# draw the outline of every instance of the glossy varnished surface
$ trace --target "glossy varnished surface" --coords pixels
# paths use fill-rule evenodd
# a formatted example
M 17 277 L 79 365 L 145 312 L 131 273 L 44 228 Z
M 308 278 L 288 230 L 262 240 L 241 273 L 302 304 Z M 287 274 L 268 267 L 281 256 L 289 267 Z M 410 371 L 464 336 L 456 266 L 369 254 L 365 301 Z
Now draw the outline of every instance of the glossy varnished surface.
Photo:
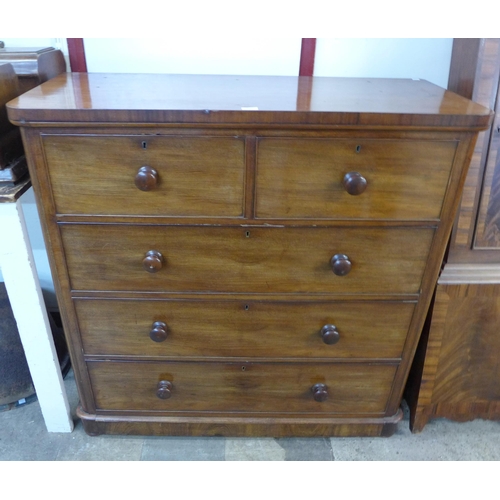
M 86 355 L 115 355 L 141 357 L 199 358 L 212 357 L 308 358 L 400 358 L 415 304 L 411 302 L 297 302 L 241 300 L 94 300 L 86 299 L 74 301 Z M 339 341 L 332 346 L 323 342 L 320 332 L 323 325 L 334 324 L 339 332 Z M 162 321 L 169 328 L 164 342 L 153 342 L 149 335 L 153 322 Z
M 71 283 L 74 290 L 150 291 L 260 293 L 387 293 L 414 294 L 419 292 L 423 273 L 434 231 L 429 229 L 334 228 L 254 228 L 93 225 L 62 225 L 61 229 Z M 353 269 L 345 276 L 335 276 L 329 261 L 338 253 L 349 255 Z M 159 251 L 163 257 L 163 265 L 156 273 L 148 273 L 143 269 L 143 259 L 149 250 Z
M 399 418 L 402 391 L 448 238 L 476 128 L 488 123 L 489 111 L 425 82 L 405 80 L 363 80 L 316 78 L 143 75 L 70 75 L 53 81 L 10 105 L 11 118 L 21 123 L 44 225 L 59 297 L 82 400 L 81 415 L 87 432 L 228 435 L 388 435 Z
M 403 80 L 306 77 L 267 77 L 245 76 L 110 74 L 76 73 L 61 75 L 11 102 L 9 106 L 9 118 L 20 125 L 32 121 L 48 122 L 67 121 L 169 123 L 313 124 L 322 125 L 330 124 L 360 126 L 422 126 L 479 127 L 487 124 L 490 116 L 489 110 L 425 81 Z
M 365 138 L 337 139 L 259 138 L 257 149 L 256 200 L 256 218 L 354 218 L 406 220 L 411 219 L 438 219 L 441 213 L 442 203 L 457 145 L 455 141 L 370 140 Z M 358 195 L 349 194 L 342 182 L 346 173 L 360 173 L 366 181 L 366 188 Z M 422 204 L 423 197 L 427 203 Z
M 343 414 L 358 413 L 383 414 L 391 387 L 396 367 L 389 365 L 370 365 L 287 363 L 256 363 L 250 362 L 228 363 L 184 363 L 180 362 L 144 363 L 103 362 L 88 362 L 98 409 L 131 410 L 175 412 L 210 411 L 245 413 L 278 413 Z M 317 383 L 323 383 L 328 387 L 329 397 L 325 402 L 315 402 L 311 389 Z M 163 380 L 170 381 L 173 385 L 171 398 L 165 400 L 158 398 L 156 393 L 158 382 Z
M 227 137 L 198 137 L 143 135 L 119 136 L 103 136 L 85 135 L 67 136 L 45 135 L 43 140 L 57 212 L 64 214 L 159 215 L 196 216 L 241 216 L 243 211 L 245 160 L 245 143 L 243 138 Z M 139 170 L 145 166 L 157 171 L 157 182 L 147 191 L 140 190 L 134 182 Z

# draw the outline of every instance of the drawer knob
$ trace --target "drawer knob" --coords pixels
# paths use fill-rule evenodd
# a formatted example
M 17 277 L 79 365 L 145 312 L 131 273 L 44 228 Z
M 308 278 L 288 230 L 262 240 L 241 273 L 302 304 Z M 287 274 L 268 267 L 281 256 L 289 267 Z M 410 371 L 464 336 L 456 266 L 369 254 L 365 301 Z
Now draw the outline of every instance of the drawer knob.
M 158 251 L 154 250 L 149 250 L 146 254 L 143 260 L 143 265 L 146 271 L 151 273 L 155 273 L 161 270 L 163 265 L 163 258 L 162 254 Z
M 171 396 L 172 387 L 173 387 L 171 382 L 162 380 L 163 381 L 158 382 L 157 387 L 157 391 L 156 393 L 158 398 L 163 399 L 169 399 Z
M 314 385 L 311 389 L 313 393 L 314 400 L 318 402 L 324 402 L 328 397 L 327 387 L 325 384 L 319 383 Z
M 168 335 L 168 329 L 167 325 L 163 322 L 158 321 L 154 323 L 150 332 L 150 338 L 155 342 L 161 342 L 165 341 Z
M 345 174 L 343 181 L 343 185 L 346 191 L 351 195 L 358 195 L 362 194 L 365 190 L 367 186 L 367 182 L 365 178 L 358 172 L 349 172 Z
M 142 166 L 138 171 L 135 177 L 135 184 L 137 188 L 143 191 L 150 191 L 156 188 L 158 183 L 158 172 L 150 166 Z
M 335 325 L 328 324 L 323 326 L 320 333 L 321 333 L 322 339 L 325 344 L 331 345 L 335 344 L 339 341 L 340 337 L 340 335 Z
M 348 256 L 344 254 L 335 254 L 331 259 L 330 263 L 334 274 L 338 276 L 344 276 L 348 274 L 351 270 L 352 264 Z

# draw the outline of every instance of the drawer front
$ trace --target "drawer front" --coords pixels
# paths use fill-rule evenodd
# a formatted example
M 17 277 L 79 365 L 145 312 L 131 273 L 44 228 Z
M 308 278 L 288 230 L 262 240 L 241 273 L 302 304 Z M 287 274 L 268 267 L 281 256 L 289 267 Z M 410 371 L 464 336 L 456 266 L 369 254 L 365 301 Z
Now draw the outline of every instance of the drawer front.
M 49 136 L 43 136 L 44 150 L 48 166 L 57 213 L 66 214 L 153 215 L 178 216 L 242 216 L 243 205 L 245 148 L 244 139 L 231 137 L 122 136 Z M 156 175 L 149 170 L 138 171 L 144 166 L 153 169 Z M 137 175 L 140 188 L 136 185 Z
M 397 367 L 388 365 L 340 364 L 278 363 L 184 363 L 180 362 L 150 363 L 116 362 L 88 362 L 90 376 L 97 409 L 106 410 L 142 410 L 176 412 L 207 411 L 218 412 L 253 412 L 292 413 L 303 412 L 320 414 L 331 413 L 360 413 L 383 414 Z M 324 384 L 327 398 L 321 402 L 315 401 L 312 388 L 317 384 Z
M 258 141 L 256 191 L 256 216 L 260 218 L 319 218 L 334 219 L 339 218 L 413 220 L 439 219 L 442 203 L 457 145 L 455 141 L 443 141 L 340 139 L 309 139 L 263 138 Z
M 415 303 L 379 302 L 352 302 L 290 303 L 281 302 L 201 300 L 195 301 L 173 300 L 97 300 L 83 299 L 74 301 L 85 353 L 89 355 L 114 355 L 164 357 L 252 357 L 275 358 L 298 357 L 335 358 L 400 358 Z
M 256 228 L 102 225 L 80 225 L 62 224 L 61 230 L 72 288 L 78 290 L 203 292 L 308 293 L 418 293 L 433 233 L 433 229 L 421 228 L 362 229 L 344 228 Z M 337 273 L 351 271 L 341 277 L 333 272 L 332 261 Z M 152 272 L 147 271 L 144 266 L 148 266 Z

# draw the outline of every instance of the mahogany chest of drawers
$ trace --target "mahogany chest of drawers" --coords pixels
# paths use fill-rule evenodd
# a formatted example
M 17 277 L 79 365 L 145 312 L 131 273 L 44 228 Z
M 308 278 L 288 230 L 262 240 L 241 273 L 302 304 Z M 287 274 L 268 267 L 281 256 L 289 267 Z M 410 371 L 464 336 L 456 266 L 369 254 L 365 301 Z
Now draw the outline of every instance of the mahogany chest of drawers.
M 489 110 L 424 81 L 273 77 L 85 74 L 66 74 L 44 84 L 9 103 L 9 118 L 21 127 L 81 400 L 78 413 L 88 434 L 125 433 L 184 435 L 312 436 L 391 435 L 400 419 L 402 392 L 433 291 L 477 133 L 489 125 Z

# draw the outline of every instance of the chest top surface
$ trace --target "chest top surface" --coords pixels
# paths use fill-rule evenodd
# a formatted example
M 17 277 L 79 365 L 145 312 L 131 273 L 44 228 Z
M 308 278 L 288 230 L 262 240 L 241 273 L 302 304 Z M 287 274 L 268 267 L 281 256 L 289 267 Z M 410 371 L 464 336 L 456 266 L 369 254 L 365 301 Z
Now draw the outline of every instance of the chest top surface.
M 482 128 L 489 123 L 491 112 L 486 108 L 423 80 L 394 79 L 263 76 L 69 73 L 60 75 L 8 103 L 9 119 L 17 125 L 61 123 L 67 121 L 75 122 L 130 123 L 167 123 L 264 125 L 268 124 L 353 126 Z

